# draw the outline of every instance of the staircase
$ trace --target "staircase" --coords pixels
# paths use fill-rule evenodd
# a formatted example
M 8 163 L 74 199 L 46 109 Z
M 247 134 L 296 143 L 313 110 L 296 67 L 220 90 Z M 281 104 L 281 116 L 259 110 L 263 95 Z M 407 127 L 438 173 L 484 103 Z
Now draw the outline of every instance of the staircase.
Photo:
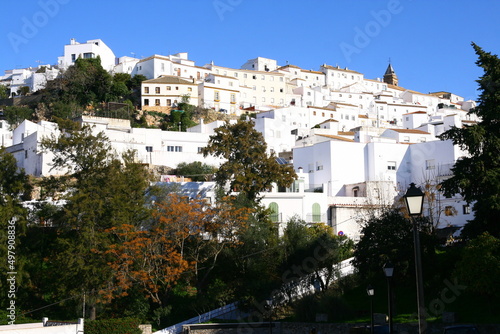
M 291 282 L 287 283 L 282 286 L 277 294 L 274 294 L 273 300 L 271 302 L 272 305 L 277 305 L 283 302 L 290 302 L 315 292 L 318 290 L 318 280 L 321 279 L 325 282 L 328 274 L 328 270 L 324 269 L 319 272 L 319 276 L 315 273 L 311 273 Z M 192 318 L 185 321 L 155 332 L 152 334 L 181 334 L 183 325 L 192 324 L 203 323 L 212 319 L 221 318 L 230 314 L 238 312 L 237 302 L 235 302 Z M 338 279 L 352 274 L 354 270 L 352 263 L 353 258 L 349 258 L 339 263 L 335 266 L 338 271 L 338 277 L 332 279 L 330 283 Z

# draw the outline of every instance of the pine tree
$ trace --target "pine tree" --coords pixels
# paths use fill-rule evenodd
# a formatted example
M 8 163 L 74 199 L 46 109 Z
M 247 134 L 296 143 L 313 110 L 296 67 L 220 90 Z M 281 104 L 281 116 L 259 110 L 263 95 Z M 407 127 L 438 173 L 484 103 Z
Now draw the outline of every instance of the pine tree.
M 461 194 L 468 203 L 473 203 L 474 219 L 468 222 L 463 231 L 465 237 L 474 237 L 486 231 L 495 236 L 500 236 L 500 224 L 498 220 L 500 213 L 500 60 L 497 55 L 493 55 L 472 43 L 478 57 L 476 64 L 484 69 L 484 74 L 478 81 L 480 93 L 477 107 L 469 111 L 469 115 L 477 115 L 480 120 L 477 124 L 465 126 L 461 128 L 453 128 L 440 135 L 441 140 L 451 140 L 469 155 L 458 160 L 453 167 L 453 177 L 442 182 L 442 186 L 446 195 Z

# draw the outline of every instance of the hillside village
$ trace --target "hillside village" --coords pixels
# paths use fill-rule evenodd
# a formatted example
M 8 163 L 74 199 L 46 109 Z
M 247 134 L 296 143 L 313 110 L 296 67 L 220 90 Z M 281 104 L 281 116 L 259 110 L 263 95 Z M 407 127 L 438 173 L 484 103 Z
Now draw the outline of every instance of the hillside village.
M 436 186 L 451 175 L 450 167 L 465 154 L 449 140 L 443 141 L 437 137 L 448 129 L 474 123 L 478 120 L 466 113 L 476 104 L 450 92 L 421 93 L 398 85 L 397 71 L 390 65 L 381 67 L 381 78 L 368 79 L 355 70 L 324 64 L 317 70 L 304 69 L 292 64 L 278 65 L 276 60 L 260 57 L 248 60 L 238 70 L 211 63 L 199 67 L 184 53 L 169 55 L 154 55 L 141 59 L 126 56 L 117 58 L 109 47 L 99 38 L 81 43 L 72 39 L 55 65 L 40 65 L 36 68 L 7 70 L 0 78 L 0 84 L 10 87 L 11 97 L 15 98 L 24 86 L 33 94 L 80 58 L 100 58 L 103 68 L 110 72 L 145 76 L 141 89 L 141 110 L 169 114 L 187 95 L 190 104 L 210 109 L 217 113 L 250 119 L 254 115 L 255 129 L 263 134 L 269 154 L 274 153 L 280 163 L 292 164 L 299 178 L 289 189 L 275 187 L 264 195 L 262 203 L 271 210 L 271 221 L 282 224 L 295 215 L 309 223 L 324 223 L 332 227 L 336 233 L 358 241 L 360 234 L 359 217 L 372 208 L 391 204 L 398 200 L 412 182 L 435 193 L 432 202 L 427 202 L 425 211 L 437 228 L 461 227 L 472 218 L 469 205 L 458 195 L 447 198 L 440 193 Z M 217 167 L 223 161 L 213 156 L 202 157 L 201 150 L 222 121 L 207 122 L 202 119 L 184 132 L 132 127 L 129 120 L 100 117 L 88 114 L 82 116 L 76 121 L 93 126 L 94 133 L 103 131 L 117 152 L 135 148 L 137 160 L 152 167 L 175 168 L 179 163 L 200 161 Z M 46 121 L 36 123 L 26 120 L 14 129 L 4 120 L 0 120 L 1 145 L 14 155 L 20 168 L 24 168 L 27 174 L 37 177 L 62 174 L 66 171 L 51 169 L 52 153 L 40 150 L 41 138 L 59 133 L 58 124 Z M 158 177 L 157 182 L 185 181 L 182 175 L 164 175 Z M 195 194 L 213 188 L 212 182 L 195 185 Z M 202 192 L 213 197 L 213 192 Z

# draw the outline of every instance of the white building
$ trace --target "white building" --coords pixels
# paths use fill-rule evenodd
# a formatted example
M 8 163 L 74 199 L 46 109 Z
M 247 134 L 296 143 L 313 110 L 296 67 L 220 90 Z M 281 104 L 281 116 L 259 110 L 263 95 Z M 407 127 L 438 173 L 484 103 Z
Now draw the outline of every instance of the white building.
M 169 113 L 172 108 L 175 109 L 184 96 L 189 97 L 189 103 L 192 104 L 197 105 L 199 96 L 198 87 L 194 79 L 188 80 L 175 76 L 169 76 L 165 75 L 158 78 L 142 81 L 141 88 L 142 110 L 155 111 Z
M 201 150 L 207 143 L 212 132 L 189 132 L 163 131 L 159 129 L 131 128 L 129 120 L 114 119 L 97 117 L 84 116 L 80 119 L 81 123 L 91 126 L 95 134 L 102 132 L 109 140 L 114 151 L 119 154 L 129 150 L 136 150 L 136 158 L 138 162 L 158 166 L 163 166 L 174 168 L 181 162 L 191 163 L 196 161 L 200 161 L 209 165 L 220 166 L 221 159 L 211 156 L 203 157 Z M 7 151 L 13 154 L 16 159 L 19 168 L 24 168 L 27 174 L 37 176 L 62 175 L 66 170 L 52 170 L 53 153 L 41 150 L 41 142 L 43 138 L 60 135 L 57 124 L 50 122 L 42 121 L 37 124 L 26 120 L 13 131 L 12 145 L 7 147 Z
M 78 58 L 87 59 L 100 57 L 102 66 L 106 71 L 111 72 L 113 71 L 117 62 L 116 56 L 110 48 L 100 39 L 89 40 L 84 43 L 78 43 L 74 38 L 70 40 L 70 44 L 64 45 L 64 55 L 58 58 L 58 65 L 60 69 L 65 70 L 70 66 L 73 65 Z
M 36 323 L 16 324 L 10 325 L 6 325 L 0 326 L 0 333 L 19 334 L 67 334 L 84 333 L 84 319 L 80 318 L 77 322 L 73 322 L 51 321 L 47 318 L 43 318 L 41 323 Z

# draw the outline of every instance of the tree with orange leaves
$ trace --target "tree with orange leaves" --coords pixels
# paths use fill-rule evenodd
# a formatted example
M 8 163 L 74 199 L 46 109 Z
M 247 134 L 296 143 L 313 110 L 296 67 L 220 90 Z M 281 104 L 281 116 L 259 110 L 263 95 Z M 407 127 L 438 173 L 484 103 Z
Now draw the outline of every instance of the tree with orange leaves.
M 161 304 L 171 289 L 183 274 L 191 273 L 196 279 L 200 270 L 200 263 L 206 264 L 203 280 L 215 265 L 218 256 L 224 248 L 238 243 L 238 236 L 245 227 L 245 223 L 250 213 L 249 209 L 237 209 L 229 199 L 222 199 L 217 206 L 211 206 L 201 198 L 191 199 L 172 192 L 163 201 L 155 204 L 153 219 L 143 226 L 139 227 L 125 224 L 121 226 L 108 229 L 110 233 L 115 235 L 117 242 L 110 246 L 107 254 L 112 255 L 114 260 L 109 264 L 114 273 L 114 281 L 110 283 L 109 288 L 101 290 L 101 295 L 109 300 L 117 296 L 124 296 L 133 285 L 138 285 L 154 302 Z

